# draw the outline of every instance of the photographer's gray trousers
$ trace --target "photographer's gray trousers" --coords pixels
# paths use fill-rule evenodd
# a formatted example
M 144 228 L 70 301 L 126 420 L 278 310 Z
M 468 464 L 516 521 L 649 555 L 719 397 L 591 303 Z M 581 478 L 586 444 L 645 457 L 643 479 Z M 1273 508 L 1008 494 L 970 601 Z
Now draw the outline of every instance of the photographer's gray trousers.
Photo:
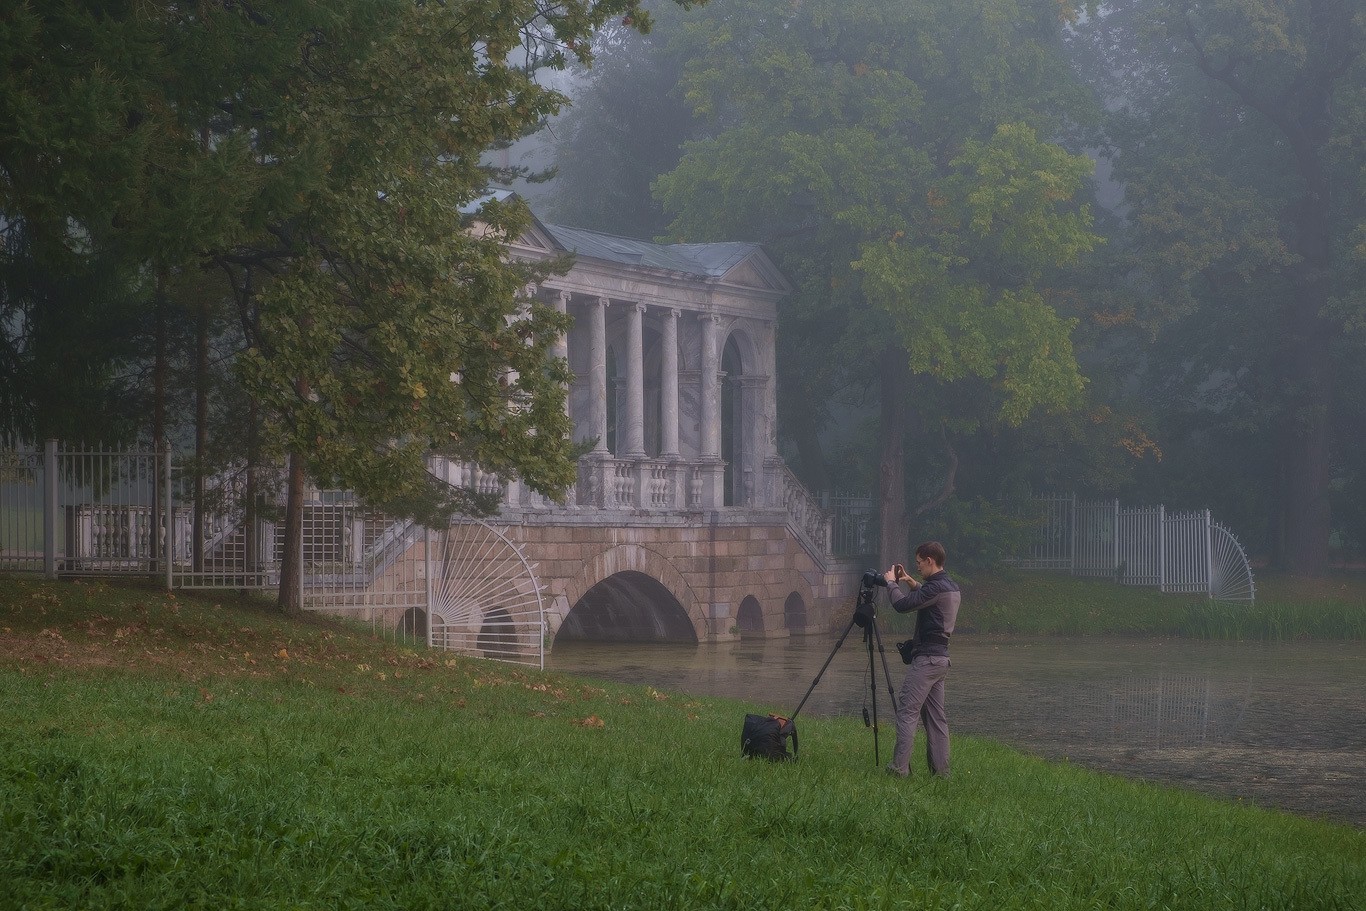
M 899 694 L 899 707 L 896 719 L 896 742 L 890 768 L 901 774 L 907 774 L 917 726 L 922 721 L 926 732 L 928 766 L 932 774 L 947 776 L 950 771 L 949 734 L 944 702 L 945 680 L 950 667 L 950 659 L 946 656 L 932 656 L 922 655 L 914 658 L 908 667 Z

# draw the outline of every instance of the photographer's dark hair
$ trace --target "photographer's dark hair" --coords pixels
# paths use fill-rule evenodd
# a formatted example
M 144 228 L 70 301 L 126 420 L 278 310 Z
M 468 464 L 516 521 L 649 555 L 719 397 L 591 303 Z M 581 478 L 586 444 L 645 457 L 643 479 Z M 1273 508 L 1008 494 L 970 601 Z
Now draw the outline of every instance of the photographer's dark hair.
M 946 553 L 942 544 L 937 541 L 929 541 L 921 544 L 917 547 L 915 553 L 917 557 L 928 559 L 932 560 L 937 566 L 943 567 L 946 562 Z

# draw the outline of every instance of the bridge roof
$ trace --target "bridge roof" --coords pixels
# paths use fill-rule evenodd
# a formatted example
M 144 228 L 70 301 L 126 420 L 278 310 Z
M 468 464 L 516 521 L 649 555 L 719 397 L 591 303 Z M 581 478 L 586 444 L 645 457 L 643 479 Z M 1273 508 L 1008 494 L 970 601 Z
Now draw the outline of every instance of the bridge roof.
M 533 214 L 533 226 L 517 241 L 520 246 L 549 253 L 570 253 L 582 259 L 674 274 L 678 276 L 743 286 L 783 295 L 793 290 L 786 279 L 767 257 L 759 243 L 733 242 L 663 244 L 586 229 L 546 223 Z M 506 189 L 494 189 L 461 207 L 462 213 L 477 218 L 479 210 L 488 201 L 502 202 L 518 194 Z
M 733 242 L 689 244 L 662 244 L 622 237 L 584 229 L 561 226 L 542 222 L 542 226 L 566 252 L 611 262 L 655 268 L 712 278 L 722 277 L 761 248 L 757 243 Z

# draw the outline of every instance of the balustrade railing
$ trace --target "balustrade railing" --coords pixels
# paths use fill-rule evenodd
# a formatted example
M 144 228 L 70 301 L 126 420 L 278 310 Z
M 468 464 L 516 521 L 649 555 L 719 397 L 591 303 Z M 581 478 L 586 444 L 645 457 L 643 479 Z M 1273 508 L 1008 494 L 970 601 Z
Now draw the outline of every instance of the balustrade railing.
M 783 462 L 780 467 L 781 498 L 783 507 L 796 526 L 824 553 L 831 553 L 830 522 L 825 512 L 787 466 Z
M 55 572 L 134 572 L 166 574 L 168 585 L 252 587 L 277 584 L 283 539 L 279 523 L 281 485 L 262 467 L 251 485 L 245 468 L 228 469 L 204 478 L 196 490 L 193 463 L 146 451 L 72 450 L 49 443 L 46 449 L 0 453 L 0 567 Z M 434 477 L 499 498 L 506 510 L 598 509 L 661 512 L 725 508 L 726 465 L 718 460 L 619 459 L 608 456 L 581 459 L 578 484 L 558 503 L 471 463 L 435 458 L 428 466 Z M 364 563 L 382 571 L 389 551 L 409 533 L 407 524 L 380 519 L 341 493 L 308 487 L 306 491 L 304 561 L 320 568 Z M 783 510 L 789 526 L 818 554 L 832 554 L 831 516 L 778 458 L 746 473 L 736 510 Z M 841 536 L 865 539 L 869 524 L 860 518 L 856 529 L 844 529 Z
M 674 474 L 667 462 L 652 462 L 647 465 L 648 474 L 646 504 L 648 508 L 657 509 L 663 509 L 671 507 L 675 500 L 675 493 Z

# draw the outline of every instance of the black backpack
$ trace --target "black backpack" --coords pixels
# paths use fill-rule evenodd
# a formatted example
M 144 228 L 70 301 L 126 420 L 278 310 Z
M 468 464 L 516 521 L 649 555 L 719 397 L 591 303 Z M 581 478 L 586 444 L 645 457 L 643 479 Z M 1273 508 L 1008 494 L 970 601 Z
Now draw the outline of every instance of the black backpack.
M 797 759 L 798 743 L 797 730 L 793 721 L 773 714 L 765 715 L 747 714 L 743 726 L 741 743 L 743 756 L 747 758 L 754 757 L 777 761 L 793 760 Z M 786 746 L 786 740 L 789 736 L 792 741 L 792 751 L 789 755 Z

